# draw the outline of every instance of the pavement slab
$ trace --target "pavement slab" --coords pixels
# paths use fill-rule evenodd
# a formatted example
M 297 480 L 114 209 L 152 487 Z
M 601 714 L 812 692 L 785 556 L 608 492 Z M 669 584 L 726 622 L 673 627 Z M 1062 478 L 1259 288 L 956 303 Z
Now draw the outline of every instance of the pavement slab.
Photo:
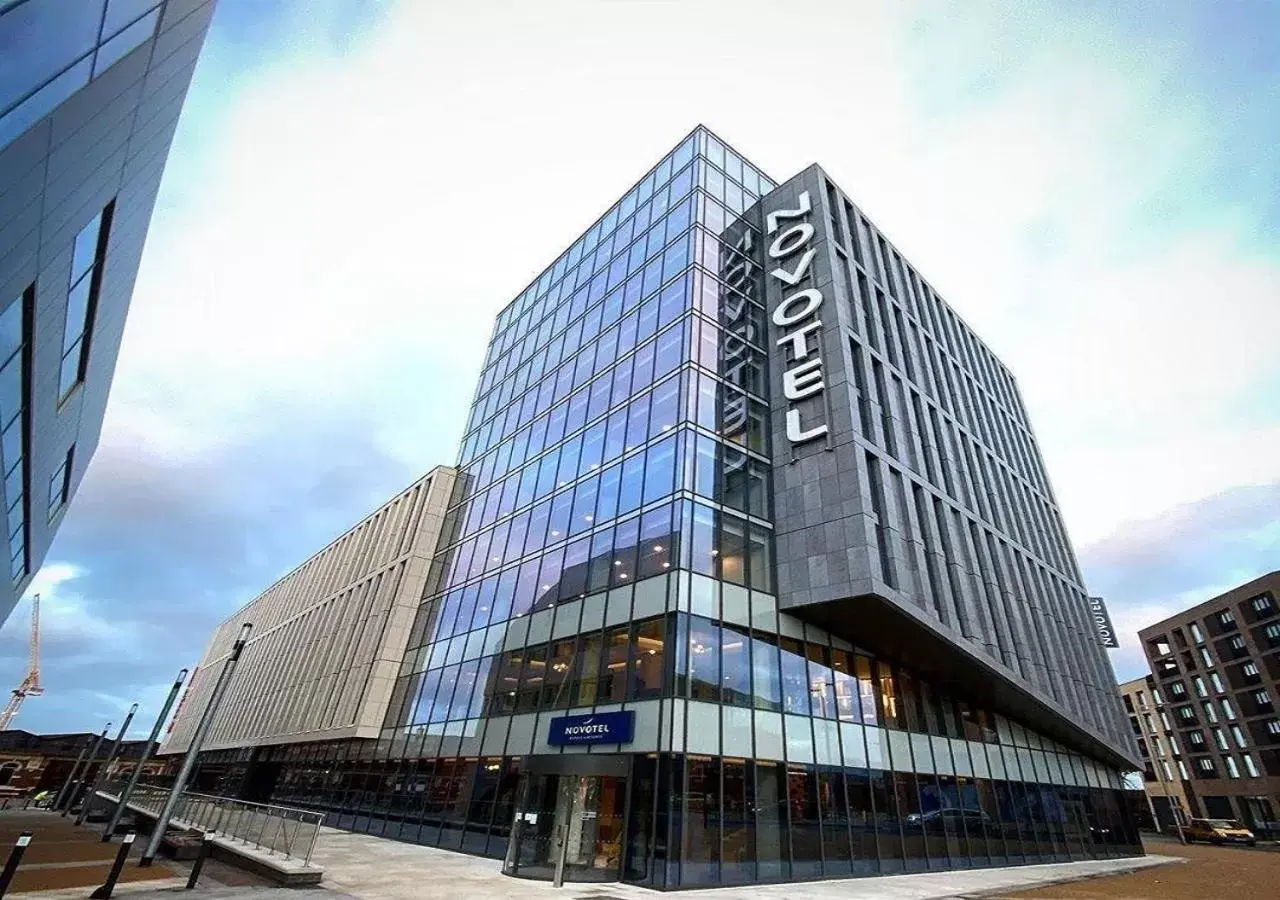
M 621 884 L 567 884 L 558 891 L 551 883 L 502 876 L 500 861 L 330 829 L 323 829 L 312 860 L 324 869 L 323 886 L 362 900 L 528 900 L 540 897 L 574 900 L 654 900 L 658 893 L 650 889 Z M 1135 858 L 779 884 L 700 889 L 689 895 L 704 900 L 800 900 L 931 900 L 935 898 L 982 897 L 1068 881 L 1136 871 L 1177 862 L 1173 857 L 1148 856 Z

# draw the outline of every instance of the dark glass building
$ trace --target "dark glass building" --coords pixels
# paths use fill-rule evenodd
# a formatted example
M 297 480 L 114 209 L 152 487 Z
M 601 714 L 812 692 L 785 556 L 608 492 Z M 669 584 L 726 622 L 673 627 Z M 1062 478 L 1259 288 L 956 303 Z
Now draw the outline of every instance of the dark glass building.
M 8 578 L 0 578 L 0 623 L 8 616 L 41 564 L 97 445 L 131 295 L 167 154 L 215 3 L 207 0 L 0 0 L 0 433 Z
M 1139 765 L 1109 664 L 1089 616 L 1085 590 L 1012 375 L 816 165 L 779 185 L 705 129 L 696 128 L 498 316 L 459 459 L 459 478 L 379 739 L 220 750 L 207 756 L 205 770 L 276 801 L 331 810 L 330 825 L 502 859 L 513 876 L 630 882 L 665 889 L 1121 856 L 1141 853 L 1121 776 Z

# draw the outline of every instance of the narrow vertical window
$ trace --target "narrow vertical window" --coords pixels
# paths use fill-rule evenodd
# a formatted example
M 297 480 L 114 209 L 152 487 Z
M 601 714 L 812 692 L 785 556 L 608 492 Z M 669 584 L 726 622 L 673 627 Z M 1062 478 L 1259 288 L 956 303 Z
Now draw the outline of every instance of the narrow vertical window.
M 887 525 L 883 484 L 878 459 L 871 453 L 865 453 L 873 511 L 876 518 L 874 526 L 884 582 L 891 587 L 897 587 L 896 573 L 890 552 L 886 530 Z
M 73 467 L 75 447 L 74 443 L 68 450 L 62 462 L 50 480 L 49 491 L 48 515 L 51 518 L 59 512 L 67 502 L 69 497 Z
M 75 387 L 83 381 L 89 353 L 93 323 L 95 319 L 101 280 L 102 265 L 114 204 L 110 203 L 81 229 L 74 242 L 65 315 L 64 335 L 59 383 L 59 399 L 65 399 Z
M 30 332 L 34 307 L 34 285 L 16 297 L 0 315 L 0 443 L 3 453 L 4 493 L 7 512 L 5 518 L 11 561 L 11 577 L 15 583 L 25 576 L 28 570 L 27 541 L 29 417 L 25 400 L 28 393 L 31 339 Z

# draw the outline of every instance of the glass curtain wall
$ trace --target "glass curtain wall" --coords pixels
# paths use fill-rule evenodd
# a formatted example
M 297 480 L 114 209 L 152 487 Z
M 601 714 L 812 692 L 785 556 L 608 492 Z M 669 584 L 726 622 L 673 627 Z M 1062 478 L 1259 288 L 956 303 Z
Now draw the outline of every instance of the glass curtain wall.
M 724 229 L 774 184 L 701 128 L 677 147 L 498 317 L 461 452 L 459 484 L 380 739 L 267 750 L 261 760 L 281 764 L 274 798 L 332 811 L 331 825 L 495 857 L 505 856 L 521 775 L 544 740 L 546 716 L 562 710 L 636 709 L 638 743 L 632 747 L 622 878 L 661 888 L 831 877 L 1136 853 L 1110 774 L 1083 758 L 777 611 L 774 591 L 763 307 L 753 297 L 754 263 L 735 249 L 754 236 Z

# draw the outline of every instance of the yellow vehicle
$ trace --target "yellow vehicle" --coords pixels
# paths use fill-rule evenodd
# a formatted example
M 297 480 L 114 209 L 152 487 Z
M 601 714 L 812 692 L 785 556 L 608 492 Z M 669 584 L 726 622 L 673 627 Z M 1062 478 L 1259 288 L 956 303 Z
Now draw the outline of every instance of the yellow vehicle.
M 1189 843 L 1199 840 L 1217 844 L 1230 843 L 1241 843 L 1253 846 L 1257 843 L 1254 834 L 1237 821 L 1229 819 L 1192 819 L 1183 829 L 1185 840 Z

